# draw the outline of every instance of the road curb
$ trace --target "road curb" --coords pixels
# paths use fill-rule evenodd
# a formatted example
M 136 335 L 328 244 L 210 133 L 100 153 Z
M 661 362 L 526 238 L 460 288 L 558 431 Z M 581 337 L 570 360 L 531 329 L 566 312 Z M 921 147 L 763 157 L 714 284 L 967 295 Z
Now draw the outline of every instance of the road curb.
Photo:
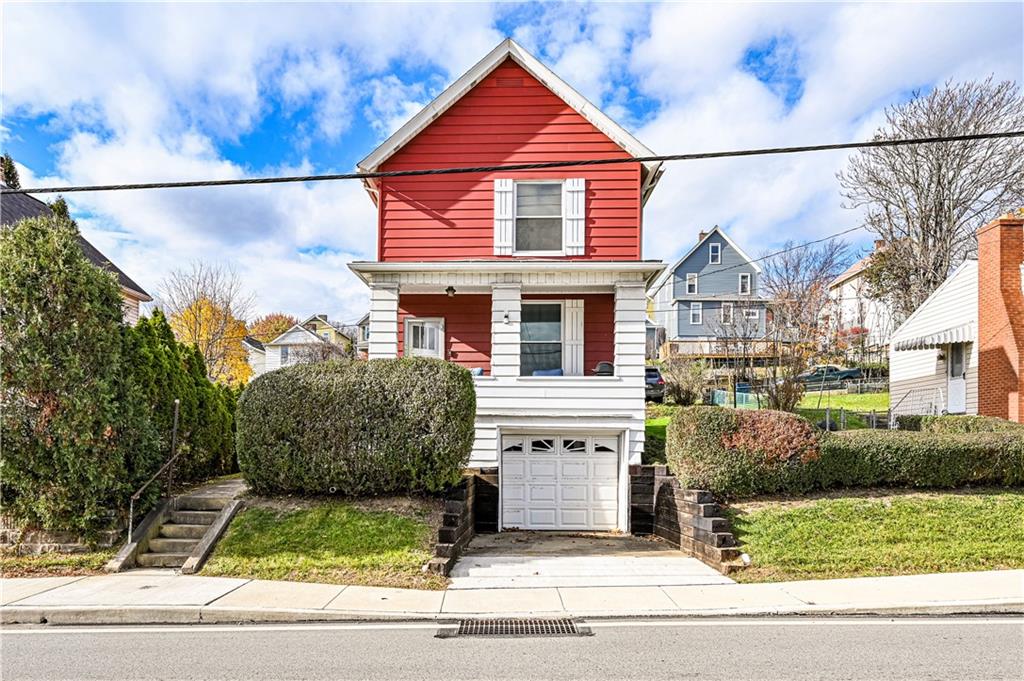
M 806 616 L 825 617 L 873 616 L 904 617 L 967 615 L 1024 615 L 1024 600 L 987 601 L 910 604 L 899 606 L 832 606 L 810 605 L 781 608 L 746 608 L 656 611 L 612 611 L 521 613 L 445 613 L 411 612 L 333 611 L 317 609 L 237 608 L 213 606 L 57 606 L 47 607 L 25 606 L 5 606 L 0 609 L 0 625 L 21 624 L 59 626 L 88 625 L 252 624 L 334 622 L 378 622 L 445 621 L 491 617 L 567 617 L 594 620 L 637 619 L 655 619 Z

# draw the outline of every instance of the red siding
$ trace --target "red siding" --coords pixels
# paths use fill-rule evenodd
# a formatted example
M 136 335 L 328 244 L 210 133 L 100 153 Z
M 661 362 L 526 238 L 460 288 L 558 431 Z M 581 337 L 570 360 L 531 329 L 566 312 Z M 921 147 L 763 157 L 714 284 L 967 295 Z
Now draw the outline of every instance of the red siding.
M 497 259 L 493 254 L 493 181 L 497 176 L 524 179 L 586 177 L 586 254 L 571 259 L 608 260 L 640 260 L 640 164 L 630 163 L 599 167 L 554 169 L 545 171 L 383 179 L 379 203 L 380 234 L 378 258 L 382 261 L 472 259 Z M 597 158 L 629 158 L 628 154 L 513 61 L 508 60 L 382 165 L 381 171 Z M 497 79 L 522 79 L 522 87 L 498 87 Z
M 445 319 L 445 358 L 468 368 L 482 367 L 485 374 L 490 374 L 491 337 L 491 299 L 489 295 L 471 294 L 458 295 L 451 298 L 445 295 L 423 294 L 401 294 L 399 300 L 398 355 L 404 356 L 404 341 L 405 319 L 410 316 L 420 318 L 439 317 Z
M 523 294 L 523 300 L 547 300 L 582 299 L 584 303 L 584 366 L 586 375 L 591 375 L 598 362 L 605 361 L 614 362 L 614 296 L 610 294 L 584 294 L 580 295 L 570 294 Z

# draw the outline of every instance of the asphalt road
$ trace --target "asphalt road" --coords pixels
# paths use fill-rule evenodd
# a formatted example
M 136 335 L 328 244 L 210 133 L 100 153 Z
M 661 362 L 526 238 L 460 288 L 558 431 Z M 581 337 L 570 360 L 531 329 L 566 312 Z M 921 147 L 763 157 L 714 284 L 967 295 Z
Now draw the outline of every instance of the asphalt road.
M 46 628 L 5 627 L 0 636 L 2 679 L 477 679 L 730 679 L 970 679 L 974 681 L 1024 678 L 1024 618 L 988 618 L 920 619 L 815 619 L 699 620 L 593 623 L 594 636 L 583 638 L 435 639 L 436 627 L 422 624 Z

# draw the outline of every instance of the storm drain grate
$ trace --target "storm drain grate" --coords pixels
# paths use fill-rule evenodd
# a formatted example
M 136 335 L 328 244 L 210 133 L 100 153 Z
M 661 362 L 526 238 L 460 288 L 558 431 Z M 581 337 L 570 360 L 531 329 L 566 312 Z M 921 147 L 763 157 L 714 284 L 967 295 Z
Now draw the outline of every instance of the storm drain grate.
M 590 629 L 569 618 L 495 618 L 491 619 L 468 619 L 459 621 L 457 628 L 443 629 L 437 633 L 441 637 L 464 636 L 493 637 L 550 637 L 587 636 L 592 634 Z

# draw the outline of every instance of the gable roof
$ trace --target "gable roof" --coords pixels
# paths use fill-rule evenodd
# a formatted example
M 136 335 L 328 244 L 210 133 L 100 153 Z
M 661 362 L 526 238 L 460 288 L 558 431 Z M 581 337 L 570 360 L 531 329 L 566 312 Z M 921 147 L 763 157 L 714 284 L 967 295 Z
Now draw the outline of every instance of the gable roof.
M 265 352 L 265 348 L 263 343 L 257 339 L 247 334 L 243 339 L 242 343 L 246 346 L 255 351 L 260 352 Z
M 275 345 L 283 338 L 295 331 L 301 331 L 309 336 L 319 342 L 326 343 L 326 341 L 318 335 L 308 329 L 302 324 L 302 323 L 294 325 L 284 332 L 270 341 L 263 344 L 264 346 Z
M 673 274 L 677 268 L 698 250 L 703 243 L 709 239 L 712 235 L 717 234 L 726 241 L 728 245 L 732 248 L 754 268 L 757 273 L 762 273 L 762 268 L 749 256 L 716 224 L 712 229 L 707 232 L 703 238 L 699 240 L 693 247 L 670 267 L 665 269 L 648 290 L 652 294 L 657 292 L 668 280 Z
M 0 202 L 0 225 L 11 225 L 25 218 L 48 217 L 52 215 L 52 211 L 47 204 L 27 194 L 21 193 L 4 194 Z M 151 296 L 80 234 L 79 243 L 86 258 L 93 264 L 114 273 L 117 277 L 119 285 L 141 301 L 148 302 L 152 300 Z
M 315 321 L 322 322 L 344 338 L 351 340 L 350 335 L 344 330 L 340 328 L 335 324 L 330 322 L 328 316 L 325 314 L 315 314 L 300 322 L 300 325 L 304 326 L 309 323 Z
M 510 59 L 520 66 L 615 143 L 633 157 L 654 156 L 652 151 L 573 88 L 511 38 L 507 38 L 389 137 L 357 165 L 359 172 L 374 172 L 387 160 L 449 109 L 500 65 Z M 662 173 L 662 162 L 643 162 L 642 201 L 646 201 Z
M 961 263 L 907 318 L 890 336 L 890 342 L 894 347 L 907 339 L 900 335 L 913 335 L 915 322 L 927 312 L 929 307 L 942 301 L 948 291 L 957 287 L 966 288 L 967 300 L 977 302 L 978 270 L 978 261 L 970 259 Z M 973 323 L 976 327 L 977 319 L 977 310 L 976 306 L 956 307 L 942 316 L 942 325 L 948 328 Z
M 832 289 L 842 284 L 860 274 L 866 269 L 870 263 L 873 254 L 869 253 L 854 263 L 829 283 L 828 288 Z

